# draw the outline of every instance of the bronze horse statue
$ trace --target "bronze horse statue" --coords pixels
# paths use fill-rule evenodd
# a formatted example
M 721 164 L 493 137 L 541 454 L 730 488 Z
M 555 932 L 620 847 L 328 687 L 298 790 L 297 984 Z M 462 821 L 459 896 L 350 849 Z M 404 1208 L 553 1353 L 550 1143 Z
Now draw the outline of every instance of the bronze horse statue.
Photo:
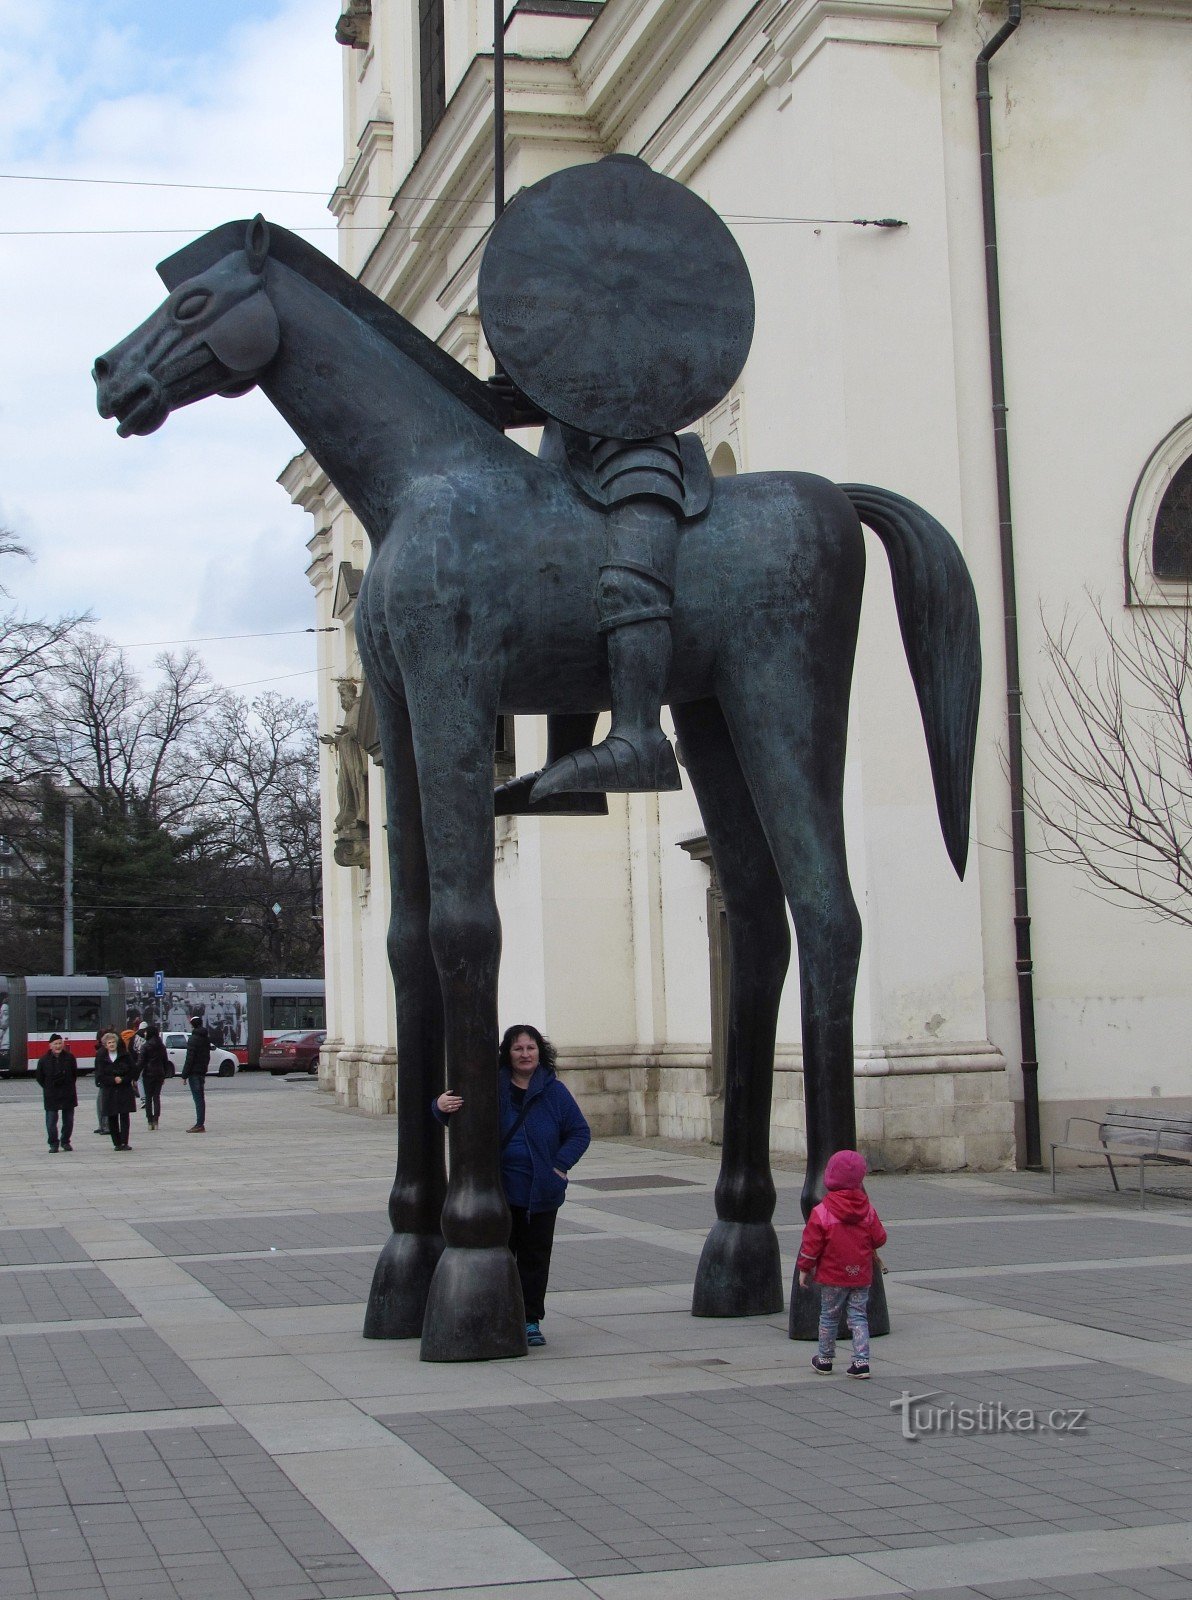
M 370 1337 L 421 1337 L 424 1360 L 477 1360 L 525 1353 L 524 1321 L 499 1173 L 495 1059 L 501 930 L 494 894 L 493 743 L 499 713 L 548 714 L 582 724 L 609 706 L 608 672 L 592 601 L 605 540 L 601 511 L 581 495 L 560 461 L 534 457 L 505 436 L 501 397 L 305 241 L 258 218 L 217 227 L 160 266 L 170 296 L 148 320 L 94 364 L 99 409 L 124 435 L 152 433 L 180 405 L 261 386 L 366 527 L 372 550 L 355 611 L 358 646 L 377 710 L 386 786 L 392 909 L 387 947 L 396 989 L 398 1161 L 388 1209 L 393 1231 L 377 1263 L 364 1331 Z M 955 542 L 934 518 L 898 494 L 795 472 L 761 472 L 717 481 L 710 506 L 684 528 L 677 564 L 668 701 L 723 889 L 732 948 L 723 1147 L 714 1223 L 699 1263 L 692 1306 L 696 1315 L 741 1316 L 781 1311 L 783 1292 L 768 1145 L 776 1019 L 790 952 L 787 907 L 797 929 L 807 1136 L 806 1209 L 817 1196 L 828 1156 L 855 1143 L 852 1014 L 862 928 L 847 876 L 842 801 L 848 705 L 864 571 L 863 521 L 881 539 L 890 561 L 902 636 L 921 710 L 942 831 L 957 872 L 965 868 L 980 662 L 973 586 Z M 450 1183 L 431 1102 L 448 1081 L 467 1105 L 450 1123 Z

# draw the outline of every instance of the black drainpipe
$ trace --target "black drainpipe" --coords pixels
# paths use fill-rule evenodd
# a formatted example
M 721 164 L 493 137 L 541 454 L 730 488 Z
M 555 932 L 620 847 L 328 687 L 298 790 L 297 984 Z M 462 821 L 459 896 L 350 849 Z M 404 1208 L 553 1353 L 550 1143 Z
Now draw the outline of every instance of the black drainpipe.
M 989 63 L 1022 22 L 1022 0 L 1010 0 L 1007 21 L 982 50 L 976 60 L 976 101 L 978 120 L 989 351 L 1006 657 L 1008 757 L 1011 797 L 1012 864 L 1014 884 L 1014 920 L 1027 1168 L 1042 1167 L 1031 936 L 1027 878 L 1023 776 L 1021 686 L 1015 573 L 996 218 Z

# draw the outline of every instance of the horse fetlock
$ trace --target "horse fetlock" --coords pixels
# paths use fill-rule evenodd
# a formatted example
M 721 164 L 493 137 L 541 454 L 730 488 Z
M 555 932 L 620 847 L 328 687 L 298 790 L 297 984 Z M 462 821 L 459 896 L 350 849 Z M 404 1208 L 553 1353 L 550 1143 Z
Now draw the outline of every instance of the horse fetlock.
M 363 1328 L 363 1336 L 372 1339 L 406 1339 L 420 1337 L 431 1283 L 444 1247 L 440 1234 L 394 1233 L 383 1247 L 375 1267 Z
M 524 1306 L 516 1265 L 506 1245 L 491 1248 L 469 1249 L 450 1246 L 442 1253 L 431 1284 L 422 1331 L 421 1360 L 447 1362 L 504 1359 L 527 1354 Z
M 691 1314 L 702 1317 L 735 1317 L 780 1314 L 784 1307 L 781 1259 L 777 1234 L 770 1222 L 746 1223 L 718 1220 L 706 1239 L 696 1274 Z

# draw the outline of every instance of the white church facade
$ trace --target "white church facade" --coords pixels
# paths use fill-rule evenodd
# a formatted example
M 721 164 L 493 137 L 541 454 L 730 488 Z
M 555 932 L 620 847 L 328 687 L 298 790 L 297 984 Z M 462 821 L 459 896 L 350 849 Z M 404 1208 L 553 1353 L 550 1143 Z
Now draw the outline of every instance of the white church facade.
M 1134 1099 L 1192 1110 L 1192 1001 L 1186 932 L 1093 898 L 1076 872 L 1039 859 L 1031 817 L 1025 821 L 1032 973 L 1022 971 L 1025 930 L 1008 776 L 1005 521 L 1010 494 L 1022 693 L 1028 709 L 1046 689 L 1045 627 L 1098 601 L 1123 612 L 1126 568 L 1138 575 L 1131 604 L 1184 605 L 1189 573 L 1158 577 L 1149 558 L 1154 520 L 1192 445 L 1192 324 L 1185 299 L 1192 113 L 1188 70 L 1192 0 L 1026 0 L 988 66 L 1007 410 L 993 409 L 975 61 L 1011 13 L 973 0 L 508 0 L 505 67 L 506 183 L 509 194 L 559 168 L 622 150 L 692 188 L 726 218 L 748 261 L 758 301 L 755 342 L 739 382 L 698 428 L 716 474 L 793 468 L 894 489 L 929 509 L 958 539 L 981 605 L 985 669 L 968 874 L 958 882 L 945 854 L 884 552 L 872 535 L 853 696 L 845 796 L 849 866 L 865 932 L 855 1014 L 858 1140 L 877 1166 L 993 1169 L 1025 1156 L 1024 1099 L 1036 1081 L 1044 1147 L 1068 1114 Z M 724 918 L 698 809 L 686 781 L 681 793 L 610 797 L 608 818 L 499 818 L 495 867 L 503 930 L 501 1023 L 534 1022 L 558 1045 L 563 1072 L 598 1132 L 717 1139 L 723 1083 Z M 477 269 L 493 211 L 493 63 L 490 0 L 342 0 L 345 162 L 333 199 L 342 265 L 482 377 L 493 371 L 477 318 Z M 328 1036 L 320 1079 L 345 1103 L 379 1114 L 392 1110 L 396 1049 L 386 942 L 388 913 L 383 772 L 370 761 L 368 827 L 357 848 L 335 854 L 336 761 L 325 746 L 323 771 Z M 298 456 L 280 481 L 313 520 L 309 571 L 319 614 L 321 731 L 342 724 L 338 679 L 362 679 L 350 623 L 368 541 L 312 459 Z M 797 1156 L 803 1147 L 798 970 L 792 961 L 779 1025 L 773 1148 Z M 496 776 L 542 766 L 545 720 L 518 717 L 501 726 Z M 994 416 L 1007 420 L 1002 506 Z

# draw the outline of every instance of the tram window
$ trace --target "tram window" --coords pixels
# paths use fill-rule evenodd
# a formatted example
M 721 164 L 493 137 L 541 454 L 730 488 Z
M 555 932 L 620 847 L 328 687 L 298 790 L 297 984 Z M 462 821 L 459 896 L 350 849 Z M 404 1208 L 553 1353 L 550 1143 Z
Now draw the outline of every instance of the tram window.
M 273 996 L 268 998 L 269 1028 L 280 1031 L 313 1030 L 324 1026 L 325 1005 L 323 997 Z
M 274 996 L 269 999 L 270 1024 L 273 1029 L 291 1031 L 299 1025 L 296 1020 L 298 1004 L 294 997 Z
M 34 1032 L 41 1033 L 55 1031 L 65 1031 L 68 1026 L 68 997 L 64 995 L 41 995 L 35 997 L 34 1016 Z
M 74 995 L 70 1001 L 70 1026 L 73 1031 L 94 1032 L 98 1029 L 101 1019 L 101 998 L 96 995 Z

